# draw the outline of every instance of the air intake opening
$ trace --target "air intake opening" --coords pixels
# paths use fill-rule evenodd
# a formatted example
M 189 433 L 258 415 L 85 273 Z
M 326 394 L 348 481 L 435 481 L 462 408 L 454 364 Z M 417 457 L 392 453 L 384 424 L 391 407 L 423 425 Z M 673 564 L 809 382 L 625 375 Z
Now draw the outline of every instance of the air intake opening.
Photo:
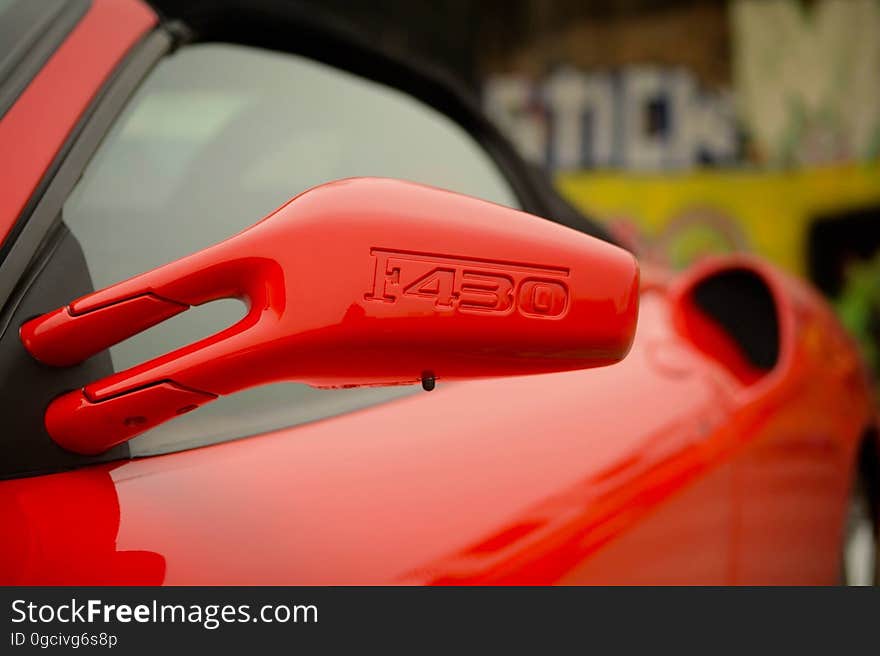
M 717 272 L 696 283 L 684 298 L 679 323 L 687 337 L 697 348 L 722 364 L 744 384 L 754 383 L 772 370 L 778 362 L 780 350 L 780 336 L 778 310 L 773 294 L 763 277 L 748 268 L 735 268 Z

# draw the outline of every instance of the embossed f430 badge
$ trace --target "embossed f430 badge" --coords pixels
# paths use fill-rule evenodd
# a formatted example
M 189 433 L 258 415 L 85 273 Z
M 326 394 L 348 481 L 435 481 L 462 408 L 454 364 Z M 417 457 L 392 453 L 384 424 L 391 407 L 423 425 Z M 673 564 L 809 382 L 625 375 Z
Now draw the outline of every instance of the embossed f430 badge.
M 394 303 L 406 298 L 416 299 L 432 304 L 436 312 L 455 311 L 470 313 L 505 315 L 517 311 L 525 317 L 552 319 L 564 317 L 568 304 L 568 288 L 565 282 L 569 275 L 569 269 L 510 262 L 501 262 L 459 257 L 374 248 L 370 250 L 374 260 L 372 285 L 364 298 L 379 302 Z

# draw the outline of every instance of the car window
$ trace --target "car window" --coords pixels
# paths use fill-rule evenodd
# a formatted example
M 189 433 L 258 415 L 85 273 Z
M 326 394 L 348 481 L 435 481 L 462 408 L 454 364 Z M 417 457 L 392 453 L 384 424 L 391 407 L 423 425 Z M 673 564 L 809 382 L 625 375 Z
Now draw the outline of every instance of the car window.
M 100 147 L 63 208 L 62 219 L 80 247 L 94 288 L 98 289 L 220 241 L 254 223 L 294 195 L 314 185 L 339 178 L 364 175 L 398 177 L 465 193 L 516 207 L 514 193 L 493 162 L 471 136 L 449 118 L 400 92 L 303 58 L 240 46 L 206 44 L 186 47 L 163 60 L 142 85 Z M 398 388 L 322 391 L 298 384 L 275 384 L 228 396 L 132 440 L 132 455 L 154 454 L 230 439 L 320 418 L 413 392 L 413 388 Z M 244 315 L 244 305 L 230 299 L 195 308 L 110 349 L 113 370 L 121 370 L 226 327 Z

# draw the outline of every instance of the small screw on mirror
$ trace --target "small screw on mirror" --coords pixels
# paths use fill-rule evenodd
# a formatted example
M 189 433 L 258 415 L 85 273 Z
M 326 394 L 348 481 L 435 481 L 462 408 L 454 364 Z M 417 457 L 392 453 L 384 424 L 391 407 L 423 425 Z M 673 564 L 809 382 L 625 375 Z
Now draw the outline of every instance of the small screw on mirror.
M 430 372 L 423 373 L 421 381 L 423 389 L 426 391 L 431 391 L 435 388 L 436 380 L 434 374 Z

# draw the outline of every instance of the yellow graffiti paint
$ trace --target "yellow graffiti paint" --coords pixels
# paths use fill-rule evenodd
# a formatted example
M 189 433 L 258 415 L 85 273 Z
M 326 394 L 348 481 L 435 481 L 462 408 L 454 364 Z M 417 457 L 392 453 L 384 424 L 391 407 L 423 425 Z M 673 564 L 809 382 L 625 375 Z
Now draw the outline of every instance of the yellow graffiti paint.
M 561 174 L 557 177 L 558 186 L 567 197 L 589 215 L 608 221 L 626 219 L 635 222 L 644 233 L 645 242 L 662 241 L 673 222 L 689 215 L 721 216 L 734 222 L 744 237 L 748 248 L 769 258 L 790 271 L 800 274 L 805 272 L 806 241 L 808 225 L 816 216 L 880 203 L 880 163 L 833 166 L 798 170 L 705 170 L 677 173 L 578 172 Z

